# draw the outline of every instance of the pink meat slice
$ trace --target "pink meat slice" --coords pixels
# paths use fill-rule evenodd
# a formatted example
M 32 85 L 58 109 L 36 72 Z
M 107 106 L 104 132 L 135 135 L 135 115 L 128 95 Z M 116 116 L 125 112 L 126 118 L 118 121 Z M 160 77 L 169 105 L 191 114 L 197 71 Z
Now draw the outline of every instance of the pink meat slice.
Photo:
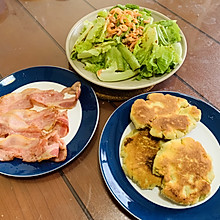
M 54 134 L 50 136 L 42 138 L 32 138 L 26 137 L 22 135 L 16 134 L 12 134 L 1 140 L 0 141 L 0 161 L 7 161 L 12 160 L 15 158 L 19 158 L 26 162 L 34 162 L 38 161 L 39 162 L 43 160 L 47 160 L 53 158 L 58 158 L 59 154 L 60 148 L 65 148 L 64 143 L 59 137 L 58 135 Z
M 27 137 L 40 137 L 52 131 L 57 130 L 59 137 L 65 137 L 69 130 L 69 126 L 68 122 L 67 111 L 61 111 L 51 108 L 47 108 L 49 109 L 44 109 L 40 111 L 26 109 L 12 110 L 9 112 L 0 115 L 0 137 L 4 137 L 14 133 L 23 135 Z
M 55 107 L 60 108 L 69 109 L 73 108 L 76 104 L 81 92 L 81 84 L 80 82 L 76 82 L 70 87 L 64 89 L 60 92 L 53 90 L 42 90 L 35 88 L 30 88 L 26 89 L 21 92 L 17 93 L 12 93 L 5 95 L 0 98 L 0 113 L 5 113 L 11 110 L 16 109 L 31 109 L 34 105 L 48 107 Z M 72 95 L 70 98 L 66 98 L 65 95 L 67 94 Z
M 67 150 L 65 142 L 61 138 L 66 136 L 69 131 L 69 123 L 67 113 L 67 109 L 73 108 L 76 104 L 81 92 L 81 82 L 76 82 L 70 87 L 66 88 L 59 92 L 52 90 L 42 90 L 35 88 L 25 89 L 24 91 L 17 93 L 11 93 L 0 98 L 0 161 L 9 161 L 15 158 L 19 158 L 27 162 L 38 162 L 49 159 L 58 162 L 65 160 L 67 156 Z M 35 106 L 44 106 L 44 109 L 40 111 L 30 110 Z

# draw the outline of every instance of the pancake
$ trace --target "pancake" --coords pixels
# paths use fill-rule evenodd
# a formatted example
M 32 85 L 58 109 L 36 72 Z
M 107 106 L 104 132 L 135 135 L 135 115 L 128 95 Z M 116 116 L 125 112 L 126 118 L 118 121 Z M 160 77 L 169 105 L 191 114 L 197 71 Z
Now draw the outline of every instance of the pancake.
M 156 186 L 161 186 L 161 177 L 152 174 L 153 161 L 156 154 L 159 149 L 159 141 L 156 139 L 151 137 L 148 130 L 143 130 L 139 131 L 135 129 L 128 135 L 124 138 L 123 143 L 121 149 L 121 155 L 123 163 L 122 167 L 126 175 L 142 189 L 152 189 Z
M 187 205 L 191 205 L 196 203 L 206 198 L 210 191 L 210 184 L 214 178 L 214 174 L 212 168 L 212 163 L 211 159 L 204 149 L 200 143 L 189 137 L 185 137 L 185 138 L 168 141 L 161 144 L 161 148 L 158 152 L 154 160 L 153 169 L 153 173 L 163 177 L 161 188 L 161 193 L 166 197 L 175 202 L 179 204 Z
M 155 137 L 169 139 L 173 139 L 180 138 L 184 136 L 196 127 L 196 123 L 201 119 L 201 111 L 195 106 L 191 106 L 186 99 L 178 97 L 173 96 L 168 94 L 165 95 L 161 93 L 152 93 L 148 95 L 147 100 L 138 99 L 133 103 L 130 114 L 130 117 L 135 126 L 136 129 L 150 128 L 150 134 Z

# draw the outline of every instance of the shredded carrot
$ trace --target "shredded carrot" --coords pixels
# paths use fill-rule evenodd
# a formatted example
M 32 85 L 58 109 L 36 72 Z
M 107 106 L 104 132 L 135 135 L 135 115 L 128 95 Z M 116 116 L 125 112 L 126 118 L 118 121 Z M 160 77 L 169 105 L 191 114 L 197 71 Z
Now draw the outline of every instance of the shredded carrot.
M 97 71 L 97 75 L 100 76 L 102 72 L 103 69 L 101 69 Z

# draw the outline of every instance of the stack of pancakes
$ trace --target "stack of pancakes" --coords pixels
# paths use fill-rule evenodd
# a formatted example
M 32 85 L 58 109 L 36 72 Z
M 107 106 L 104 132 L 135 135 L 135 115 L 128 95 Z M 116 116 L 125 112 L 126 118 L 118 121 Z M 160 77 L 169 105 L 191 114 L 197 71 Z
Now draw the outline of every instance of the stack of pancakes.
M 152 93 L 148 95 L 147 100 L 137 99 L 133 104 L 131 109 L 130 116 L 135 128 L 123 141 L 121 152 L 123 163 L 122 167 L 126 175 L 130 178 L 142 189 L 152 189 L 156 186 L 160 187 L 162 195 L 179 204 L 188 205 L 194 204 L 204 199 L 209 193 L 211 188 L 210 185 L 214 177 L 211 159 L 199 142 L 189 137 L 183 137 L 196 127 L 197 122 L 201 119 L 201 111 L 195 106 L 189 105 L 186 99 L 169 95 L 165 95 L 161 93 Z

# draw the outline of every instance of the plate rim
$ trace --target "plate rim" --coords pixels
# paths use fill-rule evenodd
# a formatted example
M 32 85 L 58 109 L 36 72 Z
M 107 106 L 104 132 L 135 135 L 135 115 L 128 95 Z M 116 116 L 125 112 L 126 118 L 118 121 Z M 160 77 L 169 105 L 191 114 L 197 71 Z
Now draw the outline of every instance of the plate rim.
M 36 177 L 52 173 L 62 168 L 71 162 L 81 154 L 85 149 L 93 137 L 98 125 L 99 119 L 100 110 L 99 108 L 98 99 L 94 90 L 84 79 L 76 74 L 75 71 L 72 71 L 63 67 L 56 66 L 50 65 L 36 65 L 38 66 L 33 66 L 18 70 L 13 72 L 7 76 L 6 76 L 1 79 L 0 80 L 0 84 L 2 84 L 2 81 L 13 76 L 18 74 L 24 71 L 28 71 L 34 69 L 49 69 L 58 71 L 61 70 L 66 72 L 69 76 L 73 77 L 73 82 L 76 81 L 80 80 L 82 86 L 84 86 L 91 90 L 91 95 L 93 96 L 94 100 L 93 100 L 95 104 L 94 107 L 96 107 L 96 112 L 95 116 L 96 116 L 95 120 L 93 122 L 93 131 L 92 129 L 90 135 L 87 139 L 86 142 L 82 148 L 72 157 L 66 161 L 67 160 L 57 163 L 56 167 L 50 170 L 50 169 L 46 171 L 37 173 L 35 174 L 26 174 L 22 175 L 18 174 L 13 174 L 0 171 L 0 174 L 3 175 L 11 177 L 20 178 L 27 178 Z M 43 81 L 53 82 L 61 85 L 66 86 L 64 84 L 57 82 L 53 79 L 47 80 L 49 79 L 44 76 L 44 78 L 40 78 L 43 80 L 35 79 L 31 78 L 31 82 L 28 82 L 28 84 L 31 83 Z M 81 125 L 83 119 L 84 118 L 82 118 L 80 124 L 80 125 L 75 135 L 72 139 L 66 146 L 70 145 L 80 129 Z M 26 84 L 20 83 L 21 85 L 11 89 L 9 90 L 13 90 L 11 92 L 25 85 Z M 80 102 L 82 110 L 82 116 L 83 117 L 83 106 L 81 102 Z M 7 94 L 9 93 L 2 94 L 2 92 L 0 92 L 0 96 L 2 96 Z M 3 87 L 9 85 L 0 85 Z M 11 161 L 4 161 L 7 162 L 12 162 L 13 160 Z M 81 97 L 80 95 L 79 99 L 79 101 Z M 36 163 L 40 163 L 38 162 L 33 162 Z M 27 163 L 30 164 L 34 164 L 32 163 Z M 27 73 L 25 74 L 29 74 L 31 73 Z M 33 76 L 29 76 L 30 78 Z M 40 162 L 41 163 L 45 161 Z
M 121 200 L 115 191 L 111 187 L 109 182 L 108 181 L 107 175 L 105 169 L 108 169 L 103 167 L 102 156 L 101 150 L 102 151 L 103 150 L 101 145 L 102 143 L 102 138 L 106 128 L 114 115 L 118 111 L 124 106 L 140 97 L 144 97 L 146 98 L 148 94 L 153 93 L 160 93 L 178 95 L 179 97 L 183 97 L 187 99 L 189 102 L 188 98 L 198 103 L 201 103 L 208 107 L 214 111 L 219 115 L 220 115 L 220 111 L 209 103 L 205 101 L 190 95 L 175 91 L 152 91 L 146 93 L 140 94 L 133 97 L 128 100 L 121 105 L 116 108 L 114 112 L 110 115 L 103 128 L 102 132 L 100 136 L 99 145 L 99 165 L 102 176 L 105 183 L 108 189 L 120 205 L 129 213 L 133 216 L 138 219 L 142 219 L 147 217 L 149 216 L 139 216 L 130 210 Z M 220 184 L 219 187 L 213 196 L 208 200 L 200 205 L 186 209 L 176 209 L 164 207 L 154 203 L 150 201 L 143 197 L 144 200 L 148 203 L 155 206 L 157 208 L 164 211 L 163 215 L 165 213 L 171 212 L 170 211 L 175 213 L 180 212 L 186 212 L 189 210 L 194 210 L 198 209 L 208 203 L 209 203 L 209 205 L 211 200 L 212 202 L 218 193 L 218 198 L 220 198 Z M 117 182 L 111 172 L 110 166 L 108 171 L 112 176 L 111 181 L 118 186 L 114 186 L 118 189 L 118 187 L 119 187 L 121 191 L 119 192 L 124 192 L 125 196 L 129 197 L 130 196 L 126 194 L 126 189 L 121 188 L 120 183 Z M 155 215 L 154 216 L 150 216 L 156 219 L 165 219 Z M 181 217 L 182 216 L 172 217 L 170 215 L 171 219 L 180 219 Z M 219 143 L 220 143 L 220 139 L 214 134 L 213 134 L 218 142 Z M 141 198 L 143 196 L 141 195 L 137 192 L 138 193 Z M 128 186 L 132 188 L 131 184 Z M 203 123 L 206 126 L 210 129 L 207 125 Z M 123 172 L 122 169 L 121 172 Z M 139 206 L 139 204 L 136 205 Z
M 74 64 L 74 62 L 78 63 L 81 65 L 83 64 L 77 60 L 73 61 L 70 57 L 69 48 L 69 43 L 72 35 L 74 31 L 79 25 L 92 16 L 96 16 L 98 12 L 104 10 L 108 10 L 114 6 L 109 6 L 93 11 L 79 19 L 71 28 L 67 36 L 65 44 L 65 51 L 68 61 L 75 71 L 81 76 L 85 79 L 97 85 L 105 88 L 123 90 L 131 90 L 147 88 L 148 87 L 153 86 L 162 82 L 169 78 L 178 71 L 183 64 L 186 58 L 187 54 L 187 43 L 186 38 L 181 28 L 180 31 L 182 38 L 181 42 L 182 41 L 184 48 L 184 52 L 182 55 L 182 63 L 177 65 L 177 67 L 169 73 L 166 73 L 162 75 L 162 77 L 146 85 L 143 85 L 131 87 L 127 86 L 122 87 L 115 85 L 114 86 L 114 82 L 106 82 L 96 79 L 98 80 L 91 80 L 91 78 L 85 74 L 80 71 L 77 65 Z M 170 18 L 160 12 L 146 7 L 140 6 L 141 9 L 146 9 L 152 12 L 153 13 L 163 17 L 167 20 L 171 20 Z M 146 84 L 148 79 L 142 79 L 142 81 L 146 81 Z M 126 80 L 122 80 L 121 82 L 126 82 Z

